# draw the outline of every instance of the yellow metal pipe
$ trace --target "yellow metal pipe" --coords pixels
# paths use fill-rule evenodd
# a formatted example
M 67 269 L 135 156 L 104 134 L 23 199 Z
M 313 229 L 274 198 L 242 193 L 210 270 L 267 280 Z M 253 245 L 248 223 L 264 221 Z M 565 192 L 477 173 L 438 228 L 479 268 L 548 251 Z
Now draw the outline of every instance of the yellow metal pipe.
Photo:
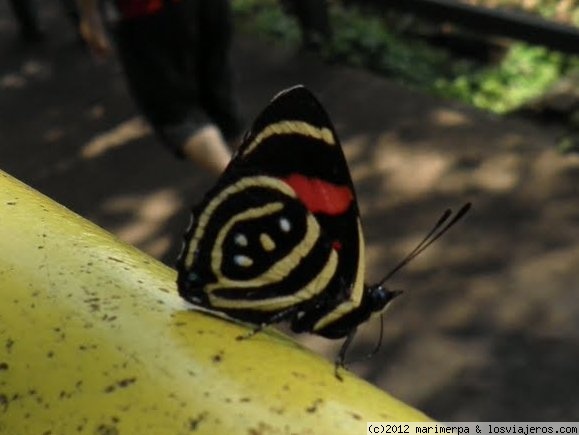
M 0 171 L 0 433 L 9 435 L 90 433 L 95 434 L 232 434 L 243 433 L 344 434 L 365 433 L 365 421 L 425 421 L 427 417 L 351 374 L 344 373 L 344 382 L 337 381 L 331 364 L 271 328 L 248 340 L 239 341 L 235 338 L 247 332 L 248 327 L 193 309 L 176 294 L 175 272 Z

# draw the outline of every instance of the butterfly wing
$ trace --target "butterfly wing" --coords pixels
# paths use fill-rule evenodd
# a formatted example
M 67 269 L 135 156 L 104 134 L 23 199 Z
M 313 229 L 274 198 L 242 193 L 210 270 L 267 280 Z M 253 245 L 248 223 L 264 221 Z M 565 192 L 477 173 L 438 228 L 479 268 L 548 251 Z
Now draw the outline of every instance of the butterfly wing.
M 304 87 L 298 86 L 278 94 L 257 118 L 230 164 L 216 185 L 193 211 L 193 223 L 185 237 L 185 246 L 178 263 L 180 293 L 191 302 L 225 312 L 233 317 L 258 323 L 267 323 L 281 312 L 300 312 L 301 321 L 296 323 L 297 329 L 310 330 L 329 324 L 346 308 L 344 304 L 361 300 L 363 289 L 363 243 L 355 192 L 343 152 L 328 116 L 316 98 Z

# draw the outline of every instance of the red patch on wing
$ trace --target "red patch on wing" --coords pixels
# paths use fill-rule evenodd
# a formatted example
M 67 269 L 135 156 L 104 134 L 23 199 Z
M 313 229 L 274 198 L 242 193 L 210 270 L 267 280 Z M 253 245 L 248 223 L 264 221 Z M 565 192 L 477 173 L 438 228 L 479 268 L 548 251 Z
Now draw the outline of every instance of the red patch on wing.
M 331 215 L 338 215 L 344 213 L 350 206 L 354 198 L 353 192 L 349 187 L 333 184 L 323 180 L 304 176 L 300 174 L 293 174 L 282 180 L 292 187 L 303 204 L 313 213 L 321 213 Z

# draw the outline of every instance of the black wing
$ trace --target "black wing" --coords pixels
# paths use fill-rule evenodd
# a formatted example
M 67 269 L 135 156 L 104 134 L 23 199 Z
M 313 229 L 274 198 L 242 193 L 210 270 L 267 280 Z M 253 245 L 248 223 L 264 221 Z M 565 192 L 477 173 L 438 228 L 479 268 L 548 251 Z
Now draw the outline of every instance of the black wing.
M 314 96 L 304 86 L 296 86 L 277 95 L 257 118 L 225 172 L 194 212 L 194 222 L 185 239 L 185 248 L 178 262 L 180 293 L 192 302 L 225 312 L 234 317 L 258 323 L 266 323 L 281 312 L 302 312 L 307 309 L 311 315 L 303 317 L 302 329 L 311 330 L 316 322 L 328 323 L 336 309 L 336 316 L 350 305 L 357 305 L 362 298 L 364 273 L 363 256 L 364 247 L 354 188 L 344 155 L 328 115 Z

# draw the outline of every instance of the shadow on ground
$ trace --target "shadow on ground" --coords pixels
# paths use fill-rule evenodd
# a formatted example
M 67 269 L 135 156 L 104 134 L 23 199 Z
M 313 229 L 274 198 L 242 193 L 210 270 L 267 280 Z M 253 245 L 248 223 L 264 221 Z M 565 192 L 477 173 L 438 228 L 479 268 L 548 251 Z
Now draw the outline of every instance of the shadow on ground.
M 358 192 L 367 241 L 367 281 L 377 280 L 416 244 L 445 208 L 472 201 L 475 207 L 468 218 L 392 280 L 390 286 L 407 291 L 386 313 L 385 340 L 380 353 L 372 360 L 353 364 L 354 371 L 439 420 L 573 421 L 579 414 L 579 287 L 579 157 L 558 155 L 554 146 L 558 133 L 515 119 L 503 119 L 411 91 L 364 72 L 322 64 L 315 59 L 240 36 L 234 50 L 240 100 L 248 120 L 281 88 L 305 82 L 327 107 L 342 138 Z M 181 234 L 188 221 L 188 210 L 213 180 L 186 163 L 177 161 L 161 148 L 137 116 L 124 87 L 120 69 L 114 62 L 97 65 L 85 53 L 62 17 L 48 4 L 42 12 L 48 39 L 36 47 L 20 46 L 5 6 L 0 5 L 0 168 L 170 265 L 179 249 Z M 351 356 L 362 355 L 375 344 L 379 321 L 364 326 Z M 305 335 L 301 341 L 332 357 L 338 344 Z

